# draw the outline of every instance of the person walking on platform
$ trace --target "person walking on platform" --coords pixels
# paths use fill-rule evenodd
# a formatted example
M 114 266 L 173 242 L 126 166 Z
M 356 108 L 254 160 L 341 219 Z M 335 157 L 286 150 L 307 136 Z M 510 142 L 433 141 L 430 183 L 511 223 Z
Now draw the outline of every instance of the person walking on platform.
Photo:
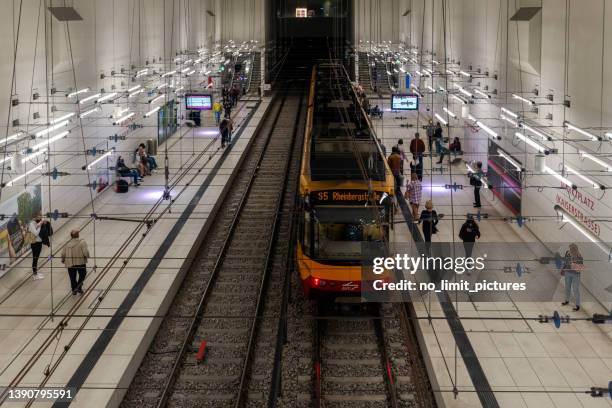
M 413 221 L 417 222 L 419 215 L 419 208 L 421 200 L 422 194 L 422 186 L 421 182 L 418 178 L 416 173 L 412 172 L 410 181 L 406 182 L 406 187 L 405 198 L 408 199 L 412 212 Z
M 26 244 L 29 244 L 32 252 L 32 265 L 33 279 L 35 280 L 44 279 L 44 275 L 38 272 L 38 261 L 42 250 L 43 240 L 41 237 L 41 232 L 43 225 L 49 222 L 49 221 L 42 218 L 41 214 L 36 214 L 32 220 L 28 225 L 25 238 Z
M 561 274 L 564 275 L 565 281 L 565 301 L 561 304 L 564 306 L 569 304 L 572 290 L 573 289 L 576 306 L 572 309 L 576 311 L 580 310 L 581 299 L 580 298 L 580 281 L 581 273 L 584 269 L 584 260 L 576 244 L 573 243 L 569 245 L 569 250 L 565 253 L 563 269 L 561 270 Z
M 483 176 L 482 166 L 482 162 L 476 162 L 476 173 L 470 174 L 470 183 L 474 188 L 474 202 L 473 204 L 474 208 L 481 208 L 480 188 L 483 186 L 482 178 Z
M 402 182 L 401 177 L 401 158 L 398 150 L 396 146 L 393 146 L 391 155 L 389 155 L 387 161 L 395 180 L 395 193 L 401 195 L 401 186 Z
M 465 254 L 467 258 L 471 257 L 475 243 L 476 239 L 480 239 L 481 235 L 478 224 L 474 220 L 472 215 L 468 213 L 467 219 L 461 228 L 459 234 L 459 238 L 463 241 L 463 245 L 465 250 Z
M 436 148 L 436 150 L 437 154 L 441 154 L 442 150 L 443 134 L 443 130 L 441 125 L 440 122 L 437 122 L 434 132 L 434 141 Z
M 404 174 L 404 162 L 406 159 L 406 155 L 403 143 L 403 139 L 399 139 L 397 144 L 396 146 L 399 152 L 399 153 L 401 160 L 400 171 L 403 176 Z
M 414 134 L 414 139 L 411 140 L 409 149 L 413 156 L 417 156 L 416 157 L 421 164 L 423 160 L 423 155 L 425 151 L 425 146 L 424 142 L 420 139 L 420 136 L 418 132 Z
M 437 226 L 439 219 L 437 213 L 433 208 L 433 204 L 432 200 L 428 200 L 425 205 L 425 209 L 421 213 L 419 221 L 422 225 L 423 236 L 426 243 L 430 243 L 431 241 L 432 235 L 438 232 Z
M 216 125 L 218 126 L 220 124 L 221 116 L 223 108 L 222 104 L 217 100 L 213 105 L 213 111 Z
M 416 155 L 413 155 L 413 159 L 411 161 L 409 165 L 410 165 L 411 173 L 416 173 L 418 180 L 421 181 L 423 180 L 423 162 L 418 160 Z
M 432 148 L 434 135 L 435 131 L 435 127 L 432 120 L 429 120 L 428 124 L 425 127 L 427 137 L 428 141 L 428 145 L 430 154 L 433 156 L 433 153 Z
M 73 295 L 79 294 L 83 294 L 82 286 L 86 275 L 86 265 L 90 255 L 88 249 L 87 243 L 79 238 L 79 230 L 71 230 L 71 238 L 62 250 L 61 257 L 62 263 L 67 267 L 68 271 Z
M 219 130 L 221 135 L 221 147 L 223 148 L 231 143 L 231 133 L 233 129 L 233 125 L 231 119 L 227 118 L 224 118 L 221 122 L 219 126 Z

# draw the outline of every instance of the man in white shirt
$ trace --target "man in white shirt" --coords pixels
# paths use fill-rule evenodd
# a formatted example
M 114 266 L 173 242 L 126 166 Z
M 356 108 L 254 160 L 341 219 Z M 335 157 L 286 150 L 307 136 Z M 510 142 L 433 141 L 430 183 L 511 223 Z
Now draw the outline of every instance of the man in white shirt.
M 28 225 L 28 232 L 34 236 L 33 242 L 30 242 L 32 253 L 32 263 L 33 279 L 35 280 L 44 279 L 44 276 L 40 273 L 38 273 L 37 268 L 38 261 L 42 248 L 43 243 L 40 237 L 40 231 L 43 224 L 48 221 L 43 220 L 41 215 L 38 213 Z

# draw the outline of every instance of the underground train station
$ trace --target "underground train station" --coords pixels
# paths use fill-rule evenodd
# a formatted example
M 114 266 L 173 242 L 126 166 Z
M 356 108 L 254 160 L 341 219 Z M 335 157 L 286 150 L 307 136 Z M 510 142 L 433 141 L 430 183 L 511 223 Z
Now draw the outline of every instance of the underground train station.
M 603 0 L 1 0 L 0 69 L 0 407 L 149 408 L 612 408 L 612 192 L 612 84 L 612 1 Z

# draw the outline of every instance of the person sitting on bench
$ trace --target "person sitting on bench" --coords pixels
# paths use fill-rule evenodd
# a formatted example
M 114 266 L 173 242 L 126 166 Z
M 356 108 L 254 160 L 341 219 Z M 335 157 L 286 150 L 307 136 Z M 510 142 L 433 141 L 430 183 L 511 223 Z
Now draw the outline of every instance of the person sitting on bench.
M 372 117 L 376 117 L 380 119 L 382 119 L 383 115 L 383 113 L 381 109 L 380 109 L 378 105 L 375 105 L 374 107 L 370 109 L 370 116 Z
M 137 169 L 132 169 L 127 167 L 123 158 L 120 155 L 117 160 L 116 166 L 116 170 L 120 177 L 133 177 L 134 185 L 138 186 L 140 185 L 139 180 L 139 174 Z
M 154 170 L 158 168 L 155 157 L 149 155 L 146 149 L 145 143 L 141 143 L 139 146 L 138 151 L 138 155 L 142 157 L 146 158 L 147 161 L 149 165 L 149 169 Z
M 461 149 L 461 145 L 460 141 L 458 137 L 455 137 L 453 141 L 449 146 L 449 149 L 452 154 L 457 155 L 462 153 Z

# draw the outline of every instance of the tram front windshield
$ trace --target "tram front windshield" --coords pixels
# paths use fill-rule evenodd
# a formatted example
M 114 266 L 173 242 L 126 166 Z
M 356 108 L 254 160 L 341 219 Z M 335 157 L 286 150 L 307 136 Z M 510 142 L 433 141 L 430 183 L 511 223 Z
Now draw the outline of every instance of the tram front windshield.
M 383 207 L 319 207 L 314 209 L 314 259 L 327 260 L 357 261 L 361 259 L 361 242 L 386 242 L 388 235 L 387 210 Z

